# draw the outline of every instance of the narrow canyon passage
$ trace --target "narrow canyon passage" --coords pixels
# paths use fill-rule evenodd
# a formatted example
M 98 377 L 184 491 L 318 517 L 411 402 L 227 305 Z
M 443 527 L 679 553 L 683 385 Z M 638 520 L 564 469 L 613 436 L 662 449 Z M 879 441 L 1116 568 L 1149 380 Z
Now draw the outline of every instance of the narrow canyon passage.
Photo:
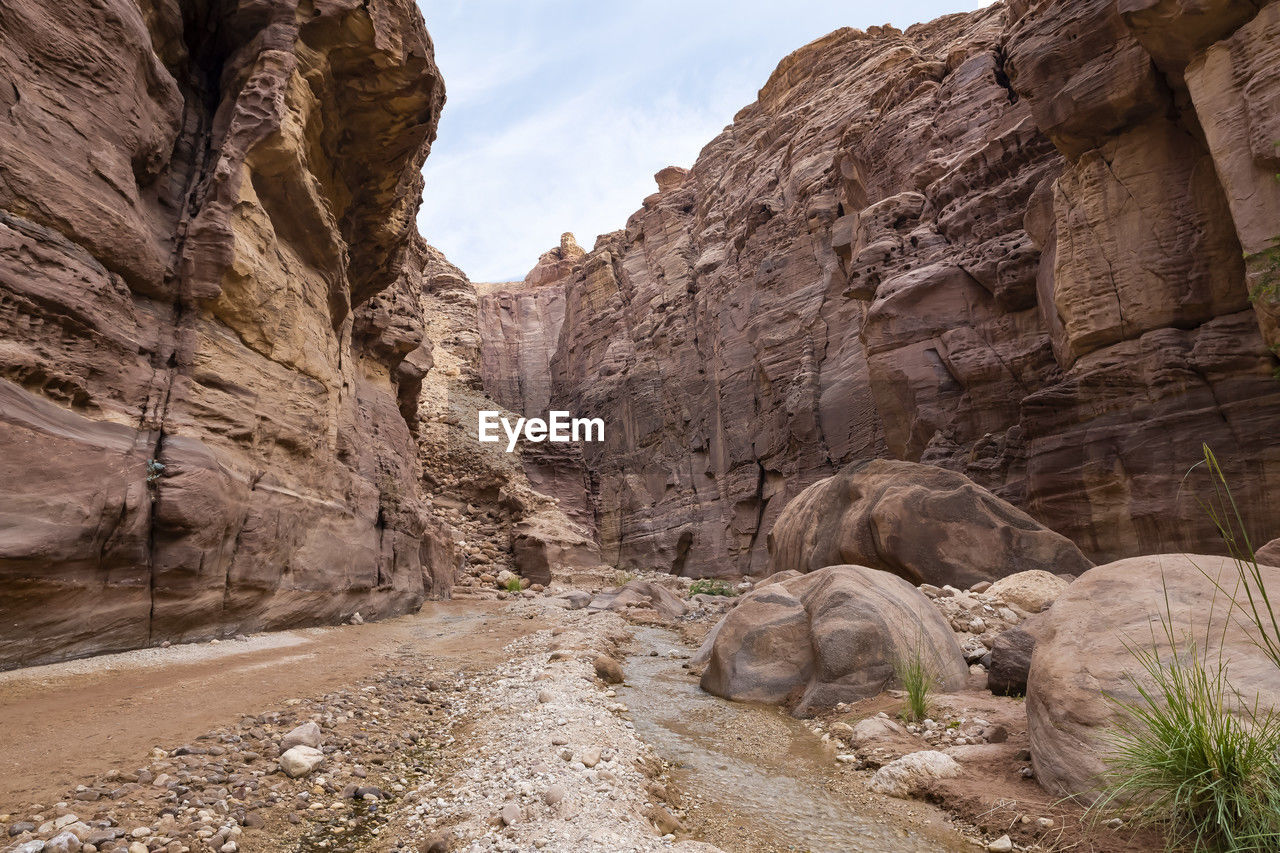
M 1280 706 L 1280 209 L 1280 0 L 958 0 L 642 3 L 379 0 L 0 0 L 0 853 L 817 853 L 889 851 L 1276 853 L 1280 833 Z

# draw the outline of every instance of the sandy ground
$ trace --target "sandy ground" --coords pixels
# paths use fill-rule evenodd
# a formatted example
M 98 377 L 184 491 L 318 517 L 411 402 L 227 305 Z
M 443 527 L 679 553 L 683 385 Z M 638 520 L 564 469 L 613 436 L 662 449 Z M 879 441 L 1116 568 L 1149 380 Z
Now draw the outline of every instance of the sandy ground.
M 433 656 L 479 666 L 494 658 L 508 641 L 542 627 L 533 621 L 505 618 L 497 602 L 428 603 L 419 613 L 382 622 L 257 635 L 246 641 L 227 641 L 141 650 L 0 673 L 0 812 L 19 804 L 55 800 L 83 779 L 115 768 L 135 766 L 154 747 L 186 742 L 221 723 L 300 696 L 318 694 L 358 679 L 408 648 L 428 648 Z

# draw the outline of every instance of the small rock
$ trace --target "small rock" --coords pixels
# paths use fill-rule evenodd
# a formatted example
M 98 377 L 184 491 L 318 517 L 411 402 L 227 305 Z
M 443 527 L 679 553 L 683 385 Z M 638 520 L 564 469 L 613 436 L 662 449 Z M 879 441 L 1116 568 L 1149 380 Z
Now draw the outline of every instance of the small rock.
M 350 624 L 355 625 L 362 625 L 365 621 L 361 614 L 357 611 L 351 616 L 350 620 Z
M 280 743 L 280 750 L 282 754 L 297 746 L 305 746 L 318 749 L 322 746 L 323 736 L 320 727 L 315 722 L 309 721 L 296 727 L 286 734 Z
M 79 853 L 82 843 L 78 837 L 71 832 L 62 832 L 45 842 L 43 853 Z
M 868 787 L 874 792 L 901 798 L 911 797 L 924 783 L 934 779 L 956 778 L 961 772 L 960 765 L 952 758 L 944 753 L 934 750 L 926 750 L 908 754 L 879 768 L 869 782 Z
M 1010 853 L 1013 849 L 1013 844 L 1011 838 L 1006 834 L 987 845 L 986 849 L 991 853 Z
M 1009 735 L 1007 728 L 1000 724 L 994 724 L 985 728 L 982 733 L 983 739 L 990 743 L 996 744 L 1007 742 Z
M 418 849 L 419 853 L 447 853 L 450 842 L 450 837 L 446 834 L 441 833 L 425 840 L 419 844 Z
M 508 802 L 501 809 L 499 815 L 501 821 L 504 826 L 510 826 L 519 821 L 522 815 L 519 805 L 514 802 Z
M 599 655 L 594 661 L 594 666 L 596 674 L 605 682 L 611 684 L 615 684 L 622 683 L 624 679 L 622 668 L 618 661 L 613 658 L 606 655 Z
M 39 839 L 35 839 L 23 843 L 11 848 L 10 853 L 42 853 L 45 846 L 45 842 Z
M 675 834 L 683 831 L 683 827 L 679 820 L 664 807 L 659 805 L 653 805 L 645 811 L 645 816 L 651 820 L 661 835 Z
M 1041 817 L 1036 820 L 1037 826 L 1042 829 L 1050 829 L 1054 827 L 1055 823 L 1053 819 L 1045 817 Z
M 598 764 L 601 758 L 601 751 L 599 747 L 590 747 L 583 750 L 579 759 L 586 768 L 593 768 Z
M 8 836 L 13 837 L 19 835 L 25 832 L 34 832 L 37 825 L 29 821 L 20 821 L 11 825 L 8 830 Z
M 318 749 L 303 745 L 292 747 L 279 758 L 279 767 L 291 778 L 297 778 L 307 775 L 319 766 L 324 760 L 324 754 Z
M 557 805 L 565 798 L 566 791 L 563 785 L 557 783 L 552 785 L 544 791 L 543 796 L 544 801 L 549 805 Z

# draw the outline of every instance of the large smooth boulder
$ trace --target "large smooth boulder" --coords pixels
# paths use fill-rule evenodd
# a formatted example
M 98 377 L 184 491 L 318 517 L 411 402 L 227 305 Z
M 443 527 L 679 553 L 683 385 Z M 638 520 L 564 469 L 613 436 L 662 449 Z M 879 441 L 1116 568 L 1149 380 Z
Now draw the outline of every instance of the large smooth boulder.
M 892 460 L 872 459 L 854 462 L 835 475 L 812 485 L 787 506 L 768 536 L 772 570 L 805 572 L 840 564 L 856 564 L 891 572 L 917 584 L 951 585 L 961 588 L 1024 571 L 1079 574 L 1092 565 L 1074 544 L 960 474 L 933 466 Z
M 1118 711 L 1108 695 L 1122 701 L 1138 701 L 1136 685 L 1151 681 L 1130 650 L 1132 646 L 1151 648 L 1154 641 L 1164 653 L 1170 649 L 1160 619 L 1171 619 L 1175 638 L 1193 637 L 1209 661 L 1216 661 L 1220 652 L 1228 663 L 1227 680 L 1251 702 L 1256 693 L 1262 708 L 1280 706 L 1280 670 L 1259 651 L 1244 626 L 1249 624 L 1243 613 L 1230 607 L 1227 597 L 1218 587 L 1235 590 L 1239 576 L 1236 564 L 1225 557 L 1175 554 L 1131 558 L 1094 568 L 1076 580 L 1040 619 L 1027 688 L 1027 712 L 1033 764 L 1039 782 L 1052 793 L 1089 799 L 1096 794 L 1099 776 L 1104 770 L 1110 732 Z M 1261 567 L 1269 590 L 1280 590 L 1280 568 Z
M 905 580 L 890 573 L 855 565 L 833 566 L 786 581 L 766 585 L 745 595 L 710 634 L 700 655 L 708 661 L 700 685 L 710 693 L 733 700 L 796 705 L 796 713 L 873 696 L 894 683 L 894 664 L 919 650 L 936 675 L 941 690 L 963 688 L 969 671 L 951 628 L 923 594 Z

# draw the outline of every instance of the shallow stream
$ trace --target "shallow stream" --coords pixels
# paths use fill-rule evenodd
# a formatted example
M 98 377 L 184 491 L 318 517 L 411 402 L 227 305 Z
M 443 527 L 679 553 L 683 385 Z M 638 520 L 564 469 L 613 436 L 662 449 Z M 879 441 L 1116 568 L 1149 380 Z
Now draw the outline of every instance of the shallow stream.
M 833 752 L 801 722 L 774 708 L 725 701 L 704 692 L 682 666 L 686 649 L 671 631 L 641 627 L 636 633 L 619 698 L 628 705 L 637 731 L 659 756 L 674 765 L 673 779 L 704 815 L 716 815 L 705 824 L 720 827 L 714 838 L 704 829 L 704 839 L 730 851 L 810 851 L 814 853 L 856 853 L 973 851 L 941 813 L 922 805 L 883 800 L 863 791 L 861 782 L 839 778 Z

